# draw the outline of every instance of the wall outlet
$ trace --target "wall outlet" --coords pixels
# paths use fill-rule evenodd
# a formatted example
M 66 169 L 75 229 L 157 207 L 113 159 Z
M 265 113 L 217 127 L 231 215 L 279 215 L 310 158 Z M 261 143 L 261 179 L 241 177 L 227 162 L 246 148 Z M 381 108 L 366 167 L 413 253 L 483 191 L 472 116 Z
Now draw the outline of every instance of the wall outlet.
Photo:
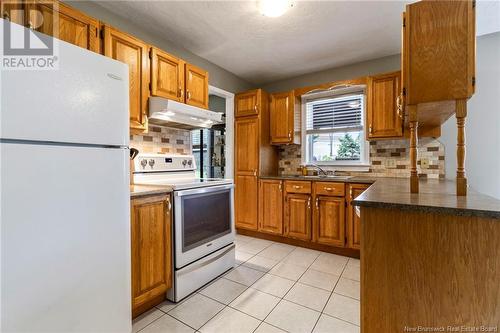
M 386 161 L 385 159 L 385 164 L 386 168 L 395 168 L 397 167 L 396 162 L 396 160 L 394 159 L 387 159 Z
M 422 169 L 428 169 L 429 167 L 429 159 L 425 158 L 422 158 L 420 161 L 420 165 Z

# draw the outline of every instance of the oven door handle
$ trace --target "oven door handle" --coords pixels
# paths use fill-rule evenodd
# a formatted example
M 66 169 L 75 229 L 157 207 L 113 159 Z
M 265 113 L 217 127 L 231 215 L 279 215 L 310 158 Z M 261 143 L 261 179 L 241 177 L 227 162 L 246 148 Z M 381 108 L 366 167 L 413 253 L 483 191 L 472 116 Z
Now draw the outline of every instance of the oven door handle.
M 181 197 L 186 195 L 197 194 L 201 194 L 215 192 L 219 192 L 232 189 L 234 188 L 234 184 L 229 184 L 227 185 L 214 186 L 202 187 L 193 189 L 177 191 L 174 191 L 174 196 L 177 197 Z

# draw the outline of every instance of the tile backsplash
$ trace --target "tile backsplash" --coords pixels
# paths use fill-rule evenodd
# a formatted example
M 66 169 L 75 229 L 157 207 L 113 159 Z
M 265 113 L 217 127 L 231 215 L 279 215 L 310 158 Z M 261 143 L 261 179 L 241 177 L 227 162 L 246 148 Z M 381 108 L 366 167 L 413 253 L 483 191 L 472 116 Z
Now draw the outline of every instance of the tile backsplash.
M 370 167 L 368 172 L 347 172 L 352 175 L 360 175 L 380 177 L 397 177 L 408 178 L 410 175 L 409 144 L 409 140 L 405 139 L 397 140 L 383 140 L 370 142 Z M 436 139 L 430 138 L 423 138 L 419 140 L 418 151 L 418 173 L 420 177 L 435 178 L 444 178 L 445 172 L 444 149 L 444 145 Z M 301 147 L 296 145 L 291 145 L 280 148 L 280 152 L 279 171 L 280 175 L 296 175 L 300 174 L 301 158 Z M 427 159 L 429 163 L 427 168 L 421 168 L 420 164 L 422 159 Z M 329 170 L 326 166 L 324 169 Z
M 186 130 L 164 127 L 156 125 L 149 125 L 149 130 L 147 134 L 138 134 L 130 135 L 130 147 L 138 149 L 140 153 L 181 154 L 191 154 L 192 150 L 191 137 L 191 131 Z

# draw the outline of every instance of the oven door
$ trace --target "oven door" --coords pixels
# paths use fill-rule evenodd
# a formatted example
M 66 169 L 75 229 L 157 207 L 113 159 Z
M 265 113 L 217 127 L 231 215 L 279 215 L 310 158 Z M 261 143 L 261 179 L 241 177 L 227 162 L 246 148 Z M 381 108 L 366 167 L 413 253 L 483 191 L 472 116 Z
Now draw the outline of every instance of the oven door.
M 175 244 L 175 267 L 179 269 L 233 242 L 234 240 L 234 211 L 233 192 L 234 184 L 207 187 L 178 191 L 174 191 L 174 222 Z

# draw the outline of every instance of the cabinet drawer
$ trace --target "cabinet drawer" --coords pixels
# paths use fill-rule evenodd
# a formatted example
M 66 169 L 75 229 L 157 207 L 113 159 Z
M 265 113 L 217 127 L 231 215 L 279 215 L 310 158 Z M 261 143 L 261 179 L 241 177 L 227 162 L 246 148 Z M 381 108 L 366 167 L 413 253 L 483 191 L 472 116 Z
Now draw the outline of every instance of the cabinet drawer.
M 307 194 L 311 193 L 311 182 L 303 181 L 287 181 L 286 180 L 285 185 L 286 192 L 291 193 L 307 193 Z
M 315 191 L 316 195 L 321 195 L 340 196 L 344 196 L 345 194 L 345 185 L 344 183 L 324 182 L 315 182 L 314 187 L 315 185 Z

